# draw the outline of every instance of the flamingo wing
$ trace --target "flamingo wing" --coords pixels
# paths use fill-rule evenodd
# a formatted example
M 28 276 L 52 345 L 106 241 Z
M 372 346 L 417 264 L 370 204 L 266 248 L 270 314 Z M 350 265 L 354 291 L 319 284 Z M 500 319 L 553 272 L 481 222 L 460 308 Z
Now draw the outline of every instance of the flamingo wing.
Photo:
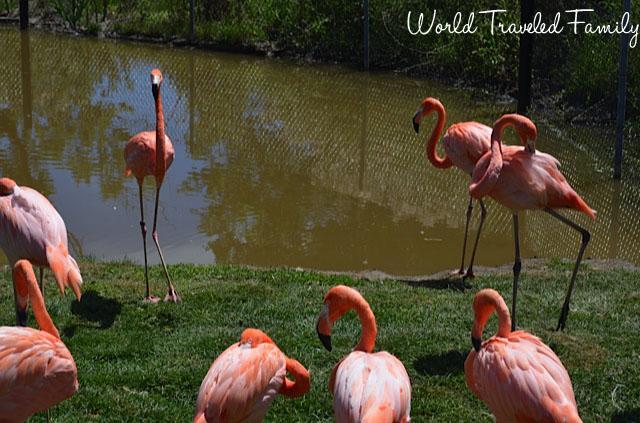
M 499 421 L 531 421 L 580 422 L 570 378 L 566 370 L 555 353 L 538 338 L 522 331 L 512 333 L 508 339 L 494 337 L 484 343 L 482 349 L 471 357 L 474 363 L 465 365 L 465 371 L 471 371 L 473 375 L 467 375 L 467 380 L 473 392 L 487 404 Z
M 76 366 L 72 356 L 62 341 L 45 332 L 27 328 L 1 327 L 0 332 L 0 417 L 9 421 L 24 421 L 33 414 L 44 410 L 72 396 L 78 390 L 77 373 Z
M 232 423 L 237 422 L 261 422 L 271 403 L 282 386 L 286 374 L 285 365 L 285 355 L 273 344 L 261 344 L 253 348 L 248 344 L 242 344 L 236 343 L 223 352 L 213 363 L 202 383 L 198 397 L 195 421 L 218 422 Z
M 454 124 L 448 129 L 443 138 L 443 144 L 446 154 L 450 159 L 454 165 L 471 175 L 477 162 L 486 152 L 490 151 L 490 140 L 492 128 L 476 122 L 464 122 Z
M 410 414 L 411 385 L 405 368 L 397 358 L 386 352 L 381 352 L 373 354 L 359 351 L 354 351 L 343 359 L 335 371 L 333 386 L 333 403 L 335 418 L 338 423 L 348 422 L 352 423 L 366 421 L 408 422 Z

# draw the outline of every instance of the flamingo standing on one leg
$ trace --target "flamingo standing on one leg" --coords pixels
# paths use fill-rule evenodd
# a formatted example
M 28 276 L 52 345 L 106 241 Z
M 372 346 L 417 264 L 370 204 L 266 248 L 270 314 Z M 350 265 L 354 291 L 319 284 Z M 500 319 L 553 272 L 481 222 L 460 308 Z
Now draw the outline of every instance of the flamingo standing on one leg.
M 62 294 L 69 285 L 79 300 L 81 295 L 80 290 L 82 279 L 78 265 L 68 251 L 67 233 L 64 221 L 50 202 L 41 194 L 37 191 L 28 187 L 19 186 L 12 180 L 8 178 L 0 178 L 0 245 L 12 266 L 20 259 L 25 259 L 40 267 L 41 288 L 44 293 L 44 286 L 42 278 L 42 268 L 47 267 L 51 269 Z M 17 322 L 19 326 L 26 326 L 26 314 L 16 308 Z
M 334 322 L 347 312 L 355 309 L 363 326 L 360 340 L 353 352 L 341 359 L 334 368 L 329 383 L 329 389 L 333 395 L 333 406 L 336 422 L 341 423 L 406 423 L 410 421 L 411 387 L 409 377 L 402 363 L 394 356 L 385 351 L 373 353 L 377 331 L 375 317 L 369 305 L 359 292 L 346 286 L 340 285 L 329 290 L 324 299 L 324 306 L 317 322 L 317 333 L 325 348 L 331 351 L 331 330 Z
M 146 235 L 147 231 L 144 219 L 143 196 L 142 190 L 144 178 L 149 175 L 154 176 L 156 183 L 156 191 L 152 237 L 157 248 L 167 281 L 168 291 L 164 301 L 180 302 L 180 298 L 174 288 L 169 275 L 158 239 L 157 228 L 157 221 L 159 194 L 165 175 L 166 171 L 171 165 L 174 158 L 174 149 L 170 139 L 165 133 L 164 117 L 160 90 L 163 79 L 162 73 L 157 69 L 153 69 L 151 73 L 152 93 L 155 101 L 156 119 L 156 130 L 140 132 L 134 136 L 127 142 L 124 152 L 126 164 L 126 177 L 133 173 L 139 185 L 139 195 L 141 214 L 140 224 L 143 242 L 145 269 L 145 301 L 154 303 L 158 302 L 158 298 L 151 295 L 149 286 L 146 241 Z
M 210 368 L 201 385 L 197 401 L 194 423 L 208 423 L 219 422 L 229 423 L 252 422 L 262 422 L 272 402 L 278 393 L 292 398 L 304 395 L 310 388 L 310 373 L 297 361 L 287 357 L 266 334 L 257 329 L 246 329 L 241 336 L 240 342 L 233 344 L 216 359 Z M 294 376 L 295 381 L 289 380 L 286 376 L 287 371 Z
M 537 337 L 525 331 L 512 332 L 508 308 L 500 294 L 491 289 L 484 289 L 475 296 L 473 303 L 475 318 L 471 335 L 473 347 L 465 362 L 466 383 L 470 390 L 487 405 L 495 416 L 497 422 L 580 422 L 571 381 L 567 371 L 555 353 Z M 495 309 L 498 316 L 498 331 L 496 335 L 482 343 L 482 331 Z
M 559 163 L 553 156 L 535 150 L 537 130 L 533 122 L 524 116 L 513 114 L 506 114 L 495 122 L 491 136 L 492 144 L 491 150 L 482 157 L 475 168 L 470 186 L 470 194 L 477 199 L 487 194 L 512 211 L 514 226 L 515 254 L 512 308 L 512 331 L 516 326 L 516 305 L 518 282 L 521 266 L 518 224 L 518 211 L 530 209 L 541 209 L 581 233 L 582 239 L 581 244 L 556 330 L 564 329 L 569 310 L 569 305 L 578 269 L 585 250 L 590 238 L 590 232 L 558 213 L 555 209 L 562 208 L 570 208 L 584 213 L 594 219 L 596 214 L 568 183 L 558 168 Z M 504 129 L 509 126 L 514 126 L 519 135 L 524 147 L 515 147 L 503 148 L 501 140 Z
M 31 265 L 27 260 L 19 260 L 13 268 L 13 274 L 18 306 L 26 313 L 27 302 L 30 301 L 37 322 L 41 330 L 21 327 L 0 327 L 0 421 L 13 423 L 24 422 L 35 413 L 43 411 L 71 397 L 78 389 L 77 370 L 74 360 L 69 351 L 61 340 L 58 332 L 47 311 Z
M 425 145 L 427 158 L 436 168 L 445 169 L 455 166 L 471 176 L 477 162 L 486 152 L 490 151 L 490 143 L 491 127 L 475 122 L 464 122 L 454 124 L 448 128 L 442 139 L 445 152 L 445 158 L 439 157 L 436 151 L 436 145 L 442 134 L 446 120 L 446 113 L 444 107 L 440 101 L 434 98 L 428 97 L 423 100 L 413 118 L 414 131 L 419 132 L 420 123 L 424 117 L 436 111 L 438 117 L 436 125 Z M 469 266 L 465 274 L 464 269 L 469 224 L 473 209 L 473 199 L 470 195 L 467 212 L 460 270 L 457 273 L 473 279 L 473 266 L 481 231 L 486 217 L 487 211 L 482 199 L 478 199 L 481 209 L 480 221 Z

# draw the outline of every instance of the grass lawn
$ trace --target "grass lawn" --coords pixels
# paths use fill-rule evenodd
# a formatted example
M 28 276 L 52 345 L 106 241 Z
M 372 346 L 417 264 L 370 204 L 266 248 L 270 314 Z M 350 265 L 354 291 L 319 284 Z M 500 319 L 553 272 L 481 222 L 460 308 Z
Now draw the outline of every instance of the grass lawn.
M 389 350 L 402 360 L 412 380 L 412 421 L 491 421 L 489 410 L 466 389 L 462 365 L 470 348 L 470 330 L 472 322 L 471 299 L 480 287 L 494 287 L 510 302 L 511 279 L 509 275 L 479 275 L 473 282 L 473 287 L 463 292 L 444 282 L 407 283 L 395 281 L 362 281 L 343 276 L 330 276 L 284 269 L 258 271 L 234 267 L 181 265 L 169 268 L 183 303 L 146 305 L 141 302 L 143 291 L 143 268 L 127 263 L 82 263 L 84 297 L 81 303 L 57 294 L 51 274 L 47 272 L 47 306 L 79 368 L 80 391 L 70 400 L 51 410 L 52 421 L 64 422 L 149 421 L 180 422 L 192 419 L 199 386 L 214 358 L 237 339 L 246 326 L 265 330 L 286 354 L 301 361 L 312 373 L 312 391 L 297 401 L 278 397 L 267 416 L 267 422 L 299 422 L 332 421 L 331 396 L 326 387 L 332 366 L 355 345 L 360 329 L 354 312 L 335 324 L 333 335 L 334 352 L 325 351 L 315 334 L 315 321 L 325 292 L 336 283 L 354 286 L 369 300 L 378 322 L 377 350 Z M 556 351 L 572 377 L 579 410 L 585 421 L 640 421 L 640 272 L 625 270 L 589 270 L 587 265 L 580 273 L 566 332 L 554 332 L 571 266 L 556 263 L 541 274 L 528 274 L 525 262 L 519 298 L 519 326 L 537 334 Z M 14 324 L 9 268 L 0 271 L 0 325 Z M 155 294 L 164 296 L 160 267 L 153 267 L 150 274 Z M 484 335 L 491 335 L 497 327 L 493 318 Z M 42 414 L 30 421 L 44 421 Z

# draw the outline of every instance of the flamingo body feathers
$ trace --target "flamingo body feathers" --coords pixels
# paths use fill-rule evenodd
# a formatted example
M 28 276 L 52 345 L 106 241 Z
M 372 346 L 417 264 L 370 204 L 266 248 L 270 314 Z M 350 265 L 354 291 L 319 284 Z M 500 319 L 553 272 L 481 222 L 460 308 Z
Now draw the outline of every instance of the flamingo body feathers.
M 125 147 L 124 154 L 126 166 L 125 173 L 126 176 L 133 174 L 140 184 L 146 176 L 156 176 L 156 131 L 143 131 L 130 138 Z M 172 143 L 169 137 L 165 134 L 165 158 L 166 168 L 167 170 L 173 161 L 175 153 Z
M 38 266 L 51 268 L 61 292 L 67 287 L 71 287 L 79 299 L 82 279 L 78 265 L 74 258 L 68 252 L 67 230 L 63 219 L 47 198 L 34 189 L 18 186 L 12 180 L 13 188 L 0 197 L 0 245 L 6 254 L 9 261 L 12 265 L 21 259 L 25 259 Z

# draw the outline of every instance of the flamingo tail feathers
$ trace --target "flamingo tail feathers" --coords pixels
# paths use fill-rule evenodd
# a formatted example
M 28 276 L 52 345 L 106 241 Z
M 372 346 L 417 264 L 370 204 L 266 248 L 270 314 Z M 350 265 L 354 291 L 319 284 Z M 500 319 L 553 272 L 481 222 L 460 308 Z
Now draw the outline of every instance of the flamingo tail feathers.
M 56 280 L 58 286 L 62 294 L 64 295 L 65 288 L 70 287 L 79 301 L 81 297 L 80 285 L 82 284 L 82 278 L 76 261 L 68 254 L 64 254 L 63 250 L 51 247 L 47 247 L 47 260 Z
M 386 423 L 394 421 L 394 410 L 388 405 L 381 405 L 370 410 L 364 415 L 361 421 L 363 423 Z

